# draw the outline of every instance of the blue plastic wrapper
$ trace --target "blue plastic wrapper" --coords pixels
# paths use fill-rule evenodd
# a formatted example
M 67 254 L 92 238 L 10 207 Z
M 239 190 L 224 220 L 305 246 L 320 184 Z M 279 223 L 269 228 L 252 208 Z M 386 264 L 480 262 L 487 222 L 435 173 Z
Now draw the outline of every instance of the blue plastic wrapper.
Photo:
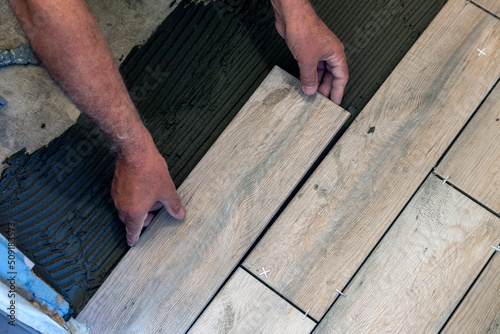
M 0 111 L 7 103 L 7 101 L 2 99 L 1 97 L 0 99 Z

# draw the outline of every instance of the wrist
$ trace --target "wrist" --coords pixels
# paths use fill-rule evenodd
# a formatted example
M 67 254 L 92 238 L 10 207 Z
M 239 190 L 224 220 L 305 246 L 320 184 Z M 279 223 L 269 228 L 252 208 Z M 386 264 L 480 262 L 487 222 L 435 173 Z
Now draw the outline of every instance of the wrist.
M 152 139 L 144 136 L 144 137 L 128 141 L 122 143 L 121 147 L 117 148 L 117 159 L 133 163 L 141 161 L 146 156 L 152 154 L 159 153 Z
M 292 26 L 296 23 L 298 25 L 305 20 L 314 19 L 318 18 L 309 0 L 270 0 L 275 12 L 276 19 L 284 23 L 287 27 Z
M 127 127 L 121 129 L 121 132 L 114 135 L 112 139 L 114 149 L 116 150 L 117 158 L 126 161 L 133 162 L 141 160 L 144 156 L 153 152 L 157 152 L 157 149 L 149 132 L 137 115 L 137 119 L 131 124 L 127 124 Z

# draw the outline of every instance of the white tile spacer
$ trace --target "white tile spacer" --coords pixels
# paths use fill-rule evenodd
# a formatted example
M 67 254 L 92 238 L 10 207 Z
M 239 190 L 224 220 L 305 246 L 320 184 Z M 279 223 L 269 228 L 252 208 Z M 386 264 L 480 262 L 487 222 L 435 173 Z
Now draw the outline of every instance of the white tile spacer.
M 484 55 L 484 56 L 488 55 L 484 52 L 485 48 L 484 47 L 481 51 L 478 47 L 477 50 L 479 52 L 478 56 Z
M 492 246 L 492 247 L 495 251 L 496 252 L 500 252 L 500 246 L 495 247 L 497 246 Z
M 309 313 L 310 309 L 308 309 L 304 315 L 302 319 L 303 320 L 306 318 Z
M 342 296 L 345 296 L 345 294 L 337 289 L 335 289 L 336 292 Z
M 262 267 L 263 272 L 258 275 L 260 276 L 264 275 L 267 280 L 268 276 L 267 273 L 268 273 L 271 271 L 269 270 L 266 271 L 264 267 Z
M 442 184 L 445 185 L 449 179 L 450 176 L 449 175 L 444 179 Z

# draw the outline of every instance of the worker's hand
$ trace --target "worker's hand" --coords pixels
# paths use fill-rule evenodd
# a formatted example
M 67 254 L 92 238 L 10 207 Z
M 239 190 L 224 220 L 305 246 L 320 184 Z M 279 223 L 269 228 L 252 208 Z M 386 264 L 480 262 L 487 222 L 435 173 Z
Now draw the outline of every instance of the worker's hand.
M 153 139 L 145 127 L 130 97 L 105 39 L 86 2 L 81 0 L 9 0 L 13 10 L 28 38 L 45 67 L 81 111 L 97 124 L 107 136 L 117 153 L 116 167 L 111 193 L 120 218 L 126 225 L 128 245 L 133 245 L 137 243 L 142 228 L 151 222 L 153 215 L 149 213 L 158 209 L 163 205 L 172 216 L 181 219 L 186 215 L 168 171 L 166 162 L 155 147 Z
M 182 205 L 180 199 L 177 194 L 175 186 L 169 174 L 167 165 L 164 159 L 153 145 L 149 150 L 125 157 L 118 157 L 116 161 L 115 173 L 112 185 L 112 196 L 120 218 L 126 226 L 127 238 L 127 243 L 131 246 L 135 245 L 138 241 L 142 228 L 147 226 L 154 217 L 153 211 L 157 210 L 164 206 L 170 215 L 178 219 L 183 219 L 185 215 L 185 209 Z
M 309 95 L 313 94 L 317 91 L 323 95 L 330 98 L 335 103 L 340 104 L 348 78 L 348 69 L 343 46 L 339 39 L 334 35 L 315 13 L 311 5 L 302 1 L 300 5 L 277 0 L 272 2 L 275 8 L 276 26 L 278 32 L 285 40 L 294 57 L 298 62 L 303 91 Z

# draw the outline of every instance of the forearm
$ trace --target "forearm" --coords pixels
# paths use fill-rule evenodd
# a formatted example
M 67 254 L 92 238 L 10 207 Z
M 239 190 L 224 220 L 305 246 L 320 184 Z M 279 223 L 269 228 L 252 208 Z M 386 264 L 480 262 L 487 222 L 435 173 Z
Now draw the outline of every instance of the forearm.
M 144 126 L 132 102 L 116 66 L 106 41 L 97 23 L 83 0 L 9 0 L 16 16 L 21 24 L 33 48 L 47 69 L 81 111 L 93 120 L 108 136 L 120 156 L 128 156 L 142 150 L 150 148 L 154 144 L 148 132 Z

